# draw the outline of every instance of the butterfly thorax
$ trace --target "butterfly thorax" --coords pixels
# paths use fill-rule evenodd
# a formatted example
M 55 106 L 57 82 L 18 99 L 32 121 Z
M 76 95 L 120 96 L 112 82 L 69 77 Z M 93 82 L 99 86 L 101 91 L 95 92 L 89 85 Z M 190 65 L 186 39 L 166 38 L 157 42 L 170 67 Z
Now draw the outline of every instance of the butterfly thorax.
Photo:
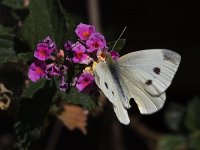
M 105 60 L 107 65 L 111 65 L 115 63 L 116 61 L 112 58 L 110 54 L 106 53 L 105 56 L 106 54 L 106 59 Z

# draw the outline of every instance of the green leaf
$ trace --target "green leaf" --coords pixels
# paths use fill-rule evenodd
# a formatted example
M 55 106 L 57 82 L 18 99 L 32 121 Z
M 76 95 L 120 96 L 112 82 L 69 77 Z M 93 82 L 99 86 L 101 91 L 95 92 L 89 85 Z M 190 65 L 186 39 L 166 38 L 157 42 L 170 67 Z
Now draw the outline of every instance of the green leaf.
M 28 48 L 29 46 L 32 51 L 35 49 L 37 43 L 42 40 L 46 37 L 49 36 L 53 38 L 58 46 L 59 47 L 61 47 L 66 39 L 67 28 L 66 23 L 66 19 L 63 15 L 63 10 L 61 10 L 60 4 L 59 0 L 31 0 L 30 3 L 30 14 L 25 21 L 18 36 L 20 40 L 27 44 Z
M 17 56 L 18 61 L 20 61 L 24 63 L 25 64 L 28 62 L 33 60 L 34 59 L 34 55 L 33 52 L 27 52 L 23 53 L 19 53 Z
M 45 85 L 47 80 L 45 79 L 40 79 L 40 80 L 34 83 L 30 83 L 28 87 L 25 88 L 23 92 L 21 97 L 26 98 L 33 98 L 34 94 L 40 90 L 44 88 Z
M 14 9 L 20 9 L 24 8 L 24 0 L 3 0 L 2 3 L 3 4 Z
M 93 110 L 98 107 L 98 101 L 96 96 L 95 98 L 95 96 L 84 93 L 78 92 L 75 88 L 71 88 L 69 92 L 70 93 L 66 93 L 59 91 L 58 90 L 56 97 L 55 97 L 56 99 L 59 98 L 64 101 L 68 103 L 80 105 L 81 106 L 88 110 Z
M 18 59 L 16 55 L 12 56 L 13 55 L 9 56 L 0 56 L 0 64 L 8 62 L 18 62 Z
M 64 40 L 70 40 L 72 41 L 76 39 L 75 32 L 74 33 L 76 26 L 76 25 L 75 21 L 69 13 L 67 13 L 67 12 L 63 7 L 60 1 L 61 0 L 58 0 L 58 3 L 62 14 L 66 22 L 67 30 L 67 32 L 65 36 L 66 36 Z
M 21 63 L 26 64 L 34 59 L 33 53 L 31 52 L 27 52 L 25 53 L 21 53 L 17 55 L 12 55 L 4 56 L 0 56 L 0 64 L 7 62 L 23 62 Z
M 193 132 L 193 131 L 200 130 L 200 121 L 199 117 L 200 111 L 200 101 L 199 97 L 194 97 L 190 102 L 188 106 L 186 112 L 187 110 L 186 115 L 185 124 L 188 129 Z
M 12 29 L 8 27 L 4 27 L 4 26 L 0 24 L 0 56 L 3 57 L 1 56 L 6 56 L 15 55 L 14 46 L 14 35 L 12 33 Z
M 196 130 L 190 137 L 190 141 L 189 144 L 190 149 L 195 150 L 199 150 L 200 148 L 200 130 Z
M 45 82 L 44 81 L 40 81 L 40 86 L 38 90 L 36 91 L 37 90 L 33 88 L 33 90 L 34 96 L 27 92 L 26 97 L 22 97 L 20 104 L 20 110 L 19 108 L 18 118 L 14 128 L 15 128 L 15 132 L 17 141 L 17 146 L 18 146 L 20 150 L 28 150 L 28 148 L 32 141 L 38 138 L 41 134 L 41 127 L 49 111 L 50 107 L 52 104 L 53 98 L 56 92 L 56 88 L 55 81 L 53 80 L 49 81 L 49 80 Z M 30 91 L 31 90 L 29 86 L 29 93 Z M 33 97 L 31 98 L 26 98 L 28 97 Z
M 1 56 L 15 55 L 15 52 L 13 48 L 14 46 L 14 42 L 11 40 L 0 38 L 0 56 Z
M 165 113 L 165 119 L 166 123 L 171 130 L 176 131 L 180 131 L 182 127 L 182 124 L 184 116 L 185 111 L 183 110 L 185 110 L 184 107 L 176 103 L 171 103 Z
M 12 35 L 12 28 L 8 27 L 4 27 L 4 26 L 0 24 L 0 37 L 4 36 L 8 36 Z
M 186 148 L 186 142 L 187 142 L 185 137 L 181 135 L 169 135 L 162 137 L 159 141 L 158 146 L 158 150 L 181 150 L 185 148 Z
M 126 39 L 120 39 L 118 42 L 117 41 L 109 42 L 107 45 L 109 47 L 110 51 L 113 47 L 114 46 L 114 49 L 113 50 L 115 50 L 115 51 L 120 52 L 120 50 L 122 50 L 124 47 L 126 42 Z M 116 43 L 117 42 L 117 43 Z M 116 45 L 115 44 L 116 44 Z M 114 45 L 115 45 L 115 46 Z

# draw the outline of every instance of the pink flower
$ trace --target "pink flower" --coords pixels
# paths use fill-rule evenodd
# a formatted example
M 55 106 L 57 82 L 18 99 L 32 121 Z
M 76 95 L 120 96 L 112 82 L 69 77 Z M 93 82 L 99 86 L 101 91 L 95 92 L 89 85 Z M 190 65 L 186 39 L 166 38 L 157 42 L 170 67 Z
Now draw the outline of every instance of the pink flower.
M 35 82 L 39 80 L 40 79 L 45 76 L 45 72 L 46 66 L 43 62 L 39 61 L 37 61 L 33 63 L 29 66 L 28 74 L 28 78 L 32 81 Z
M 96 32 L 95 29 L 95 27 L 94 26 L 81 23 L 80 23 L 75 30 L 75 32 L 80 39 L 83 40 L 87 40 L 90 36 L 92 33 Z
M 51 49 L 47 43 L 39 43 L 38 45 L 37 43 L 37 48 L 34 53 L 34 56 L 38 59 L 42 61 L 44 61 L 49 58 L 50 58 L 51 55 L 50 54 L 52 53 L 53 49 Z
M 77 79 L 76 80 L 76 88 L 79 89 L 77 90 L 81 92 L 82 91 L 88 86 L 92 83 L 94 82 L 94 78 L 91 74 L 86 72 L 86 73 L 81 74 L 81 76 Z
M 46 73 L 45 77 L 48 79 L 53 78 L 51 77 L 59 76 L 61 73 L 60 69 L 53 63 L 49 64 L 46 66 L 45 74 Z
M 106 47 L 106 43 L 105 39 L 103 35 L 97 32 L 98 33 L 93 33 L 86 42 L 86 45 L 88 49 L 87 48 L 87 52 L 92 52 L 96 51 L 100 49 L 102 49 Z
M 59 50 L 59 52 L 57 54 L 57 58 L 64 58 L 64 51 L 63 50 Z
M 113 50 L 109 52 L 111 53 L 110 54 L 113 59 L 116 60 L 120 57 L 118 53 L 119 52 L 117 52 Z
M 65 42 L 64 47 L 66 51 L 67 49 L 67 51 L 72 49 L 72 42 L 68 40 L 68 41 Z
M 86 50 L 85 46 L 84 46 L 80 43 L 77 42 L 77 43 L 72 46 L 73 47 L 72 50 L 74 54 L 74 57 L 72 59 L 74 63 L 87 64 L 89 64 L 91 62 L 91 58 L 86 54 Z
M 44 43 L 48 44 L 49 48 L 53 49 L 52 50 L 56 49 L 56 46 L 55 41 L 52 40 L 51 37 L 47 36 L 49 37 L 47 37 L 41 42 Z

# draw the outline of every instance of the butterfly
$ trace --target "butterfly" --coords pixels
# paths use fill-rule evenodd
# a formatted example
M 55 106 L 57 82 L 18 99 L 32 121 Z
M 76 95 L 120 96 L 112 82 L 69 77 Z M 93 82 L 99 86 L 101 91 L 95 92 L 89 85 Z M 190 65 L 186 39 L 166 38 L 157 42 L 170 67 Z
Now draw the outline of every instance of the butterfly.
M 181 56 L 177 53 L 170 50 L 162 49 L 150 49 L 148 50 L 143 50 L 129 53 L 120 57 L 118 60 L 114 60 L 108 55 L 105 61 L 98 63 L 94 71 L 95 81 L 97 85 L 102 91 L 108 99 L 113 105 L 114 111 L 118 119 L 121 123 L 126 125 L 130 123 L 130 120 L 128 115 L 127 110 L 131 107 L 129 102 L 132 97 L 135 101 L 141 114 L 151 114 L 161 109 L 165 103 L 166 97 L 165 91 L 169 87 L 181 61 Z

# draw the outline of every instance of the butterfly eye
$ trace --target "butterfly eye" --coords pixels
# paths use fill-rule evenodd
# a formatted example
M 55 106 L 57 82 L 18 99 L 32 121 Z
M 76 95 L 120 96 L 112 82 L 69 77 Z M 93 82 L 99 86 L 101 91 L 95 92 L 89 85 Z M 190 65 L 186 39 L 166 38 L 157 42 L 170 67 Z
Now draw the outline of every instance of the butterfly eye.
M 154 73 L 158 74 L 159 75 L 161 70 L 159 69 L 161 68 L 156 67 L 154 68 L 153 69 Z

